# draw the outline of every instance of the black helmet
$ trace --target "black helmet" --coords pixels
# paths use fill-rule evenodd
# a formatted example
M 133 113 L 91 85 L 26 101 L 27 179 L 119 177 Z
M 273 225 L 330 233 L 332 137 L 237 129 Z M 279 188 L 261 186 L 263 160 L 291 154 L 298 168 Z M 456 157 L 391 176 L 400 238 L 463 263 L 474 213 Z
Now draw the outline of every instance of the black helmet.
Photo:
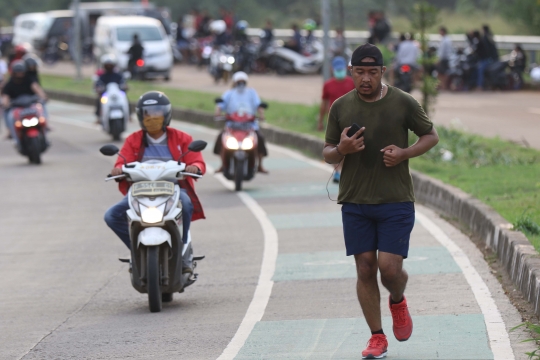
M 142 95 L 139 99 L 136 106 L 136 112 L 139 123 L 142 129 L 146 131 L 143 121 L 144 114 L 151 113 L 162 113 L 164 117 L 164 122 L 163 126 L 165 127 L 169 125 L 172 117 L 172 107 L 170 101 L 166 95 L 162 92 L 156 91 L 151 91 Z
M 25 73 L 27 69 L 26 66 L 25 61 L 21 60 L 17 60 L 13 62 L 11 66 L 11 72 L 12 74 L 17 73 Z
M 28 54 L 23 57 L 23 59 L 24 61 L 27 69 L 31 68 L 35 68 L 37 69 L 39 65 L 38 59 L 32 54 Z

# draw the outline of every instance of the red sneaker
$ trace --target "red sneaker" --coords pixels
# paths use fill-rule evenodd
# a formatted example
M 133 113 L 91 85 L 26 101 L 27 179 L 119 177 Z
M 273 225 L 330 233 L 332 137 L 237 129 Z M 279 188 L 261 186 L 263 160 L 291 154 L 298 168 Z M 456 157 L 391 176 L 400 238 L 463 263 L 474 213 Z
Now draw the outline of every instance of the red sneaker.
M 370 340 L 368 341 L 366 349 L 362 351 L 362 359 L 380 359 L 386 357 L 388 344 L 387 340 L 386 335 L 382 334 L 376 334 L 371 336 Z
M 408 340 L 412 334 L 413 328 L 413 323 L 408 309 L 407 302 L 405 296 L 403 296 L 403 301 L 397 304 L 391 304 L 391 297 L 389 297 L 389 305 L 393 320 L 393 331 L 396 338 L 400 342 Z

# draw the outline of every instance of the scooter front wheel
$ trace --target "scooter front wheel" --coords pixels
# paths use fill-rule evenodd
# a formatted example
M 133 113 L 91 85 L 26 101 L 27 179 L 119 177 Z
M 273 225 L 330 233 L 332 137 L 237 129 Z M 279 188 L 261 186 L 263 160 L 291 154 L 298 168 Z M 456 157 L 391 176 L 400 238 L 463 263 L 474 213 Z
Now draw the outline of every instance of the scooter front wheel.
M 241 161 L 237 161 L 235 165 L 235 179 L 234 177 L 235 183 L 235 191 L 241 191 L 242 189 L 242 183 L 244 176 L 243 167 L 244 169 L 244 162 L 243 160 Z
M 162 308 L 162 302 L 161 281 L 161 276 L 159 256 L 159 246 L 151 246 L 147 248 L 147 286 L 148 294 L 149 308 L 151 312 L 160 312 Z
M 32 164 L 39 164 L 41 163 L 41 159 L 40 140 L 38 137 L 27 138 L 27 150 L 29 161 Z

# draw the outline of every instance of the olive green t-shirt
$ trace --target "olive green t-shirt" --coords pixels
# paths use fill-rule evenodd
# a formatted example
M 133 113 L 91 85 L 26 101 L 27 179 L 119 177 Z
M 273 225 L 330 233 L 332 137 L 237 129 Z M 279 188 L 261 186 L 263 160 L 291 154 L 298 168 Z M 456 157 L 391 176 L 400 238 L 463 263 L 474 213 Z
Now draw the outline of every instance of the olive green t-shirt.
M 387 94 L 380 100 L 373 102 L 366 102 L 360 99 L 355 89 L 334 102 L 330 110 L 326 135 L 326 143 L 338 145 L 342 131 L 354 123 L 365 128 L 364 135 L 365 149 L 361 152 L 345 155 L 339 186 L 338 203 L 375 204 L 415 201 L 412 180 L 409 170 L 408 160 L 402 162 L 394 167 L 386 167 L 383 161 L 383 154 L 380 150 L 391 144 L 401 148 L 408 148 L 408 129 L 412 130 L 417 136 L 425 135 L 432 130 L 433 125 L 420 105 L 412 96 L 392 86 L 388 86 Z

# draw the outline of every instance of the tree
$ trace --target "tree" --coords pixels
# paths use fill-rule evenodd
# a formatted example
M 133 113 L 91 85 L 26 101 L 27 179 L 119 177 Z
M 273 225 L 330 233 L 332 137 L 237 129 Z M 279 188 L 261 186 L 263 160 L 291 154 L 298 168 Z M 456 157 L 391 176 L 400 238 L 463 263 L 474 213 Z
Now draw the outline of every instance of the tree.
M 438 81 L 432 75 L 424 70 L 432 66 L 435 60 L 428 57 L 428 39 L 426 33 L 427 29 L 437 24 L 438 20 L 438 9 L 426 1 L 420 1 L 413 6 L 411 23 L 414 30 L 418 31 L 420 36 L 419 40 L 421 45 L 422 55 L 421 64 L 424 69 L 421 89 L 423 97 L 422 101 L 422 105 L 426 113 L 429 113 L 437 95 L 437 89 Z
M 506 10 L 505 12 L 509 18 L 517 21 L 529 29 L 532 33 L 536 35 L 540 35 L 540 0 L 511 0 L 513 1 L 505 0 Z

